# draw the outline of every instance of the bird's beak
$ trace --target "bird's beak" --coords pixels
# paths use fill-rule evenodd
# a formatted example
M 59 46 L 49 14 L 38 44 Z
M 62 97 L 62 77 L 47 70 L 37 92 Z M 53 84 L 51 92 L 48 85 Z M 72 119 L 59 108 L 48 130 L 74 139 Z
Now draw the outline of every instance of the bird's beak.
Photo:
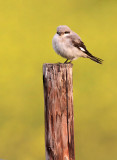
M 60 37 L 62 33 L 57 31 L 57 33 Z

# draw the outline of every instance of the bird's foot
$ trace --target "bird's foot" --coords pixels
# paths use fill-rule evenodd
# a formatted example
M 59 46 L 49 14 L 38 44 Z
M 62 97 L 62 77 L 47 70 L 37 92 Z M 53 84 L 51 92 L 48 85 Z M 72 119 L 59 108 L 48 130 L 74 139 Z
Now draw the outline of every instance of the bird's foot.
M 68 61 L 70 62 L 66 62 L 65 64 L 69 64 L 73 61 Z
M 71 63 L 72 61 L 71 60 L 67 63 Z
M 64 64 L 68 62 L 68 58 L 64 63 Z

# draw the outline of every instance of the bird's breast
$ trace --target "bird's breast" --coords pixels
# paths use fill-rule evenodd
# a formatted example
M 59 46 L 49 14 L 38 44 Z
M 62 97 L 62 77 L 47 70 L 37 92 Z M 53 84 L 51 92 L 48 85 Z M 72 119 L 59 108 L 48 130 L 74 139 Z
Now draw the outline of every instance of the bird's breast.
M 52 44 L 54 49 L 57 53 L 61 55 L 64 51 L 65 53 L 65 47 L 66 47 L 63 41 L 62 37 L 58 36 L 60 35 L 55 34 L 54 38 L 53 36 Z
M 78 55 L 78 49 L 72 45 L 68 38 L 66 37 L 62 37 L 56 34 L 55 34 L 54 38 L 53 36 L 52 44 L 55 51 L 55 52 L 63 57 L 71 60 L 77 58 L 78 57 L 77 53 Z

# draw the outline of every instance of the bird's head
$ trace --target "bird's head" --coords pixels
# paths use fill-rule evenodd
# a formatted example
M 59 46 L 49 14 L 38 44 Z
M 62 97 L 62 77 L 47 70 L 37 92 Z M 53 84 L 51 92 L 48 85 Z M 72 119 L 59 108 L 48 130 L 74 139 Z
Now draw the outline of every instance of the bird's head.
M 57 34 L 60 36 L 65 35 L 69 35 L 71 31 L 71 30 L 68 26 L 64 25 L 61 25 L 57 27 Z

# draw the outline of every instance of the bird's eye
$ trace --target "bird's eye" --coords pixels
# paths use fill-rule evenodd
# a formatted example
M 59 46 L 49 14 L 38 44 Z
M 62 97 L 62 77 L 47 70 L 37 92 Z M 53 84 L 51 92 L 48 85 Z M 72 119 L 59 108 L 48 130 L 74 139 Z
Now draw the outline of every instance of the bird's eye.
M 65 34 L 69 34 L 71 32 L 69 31 L 65 31 Z

